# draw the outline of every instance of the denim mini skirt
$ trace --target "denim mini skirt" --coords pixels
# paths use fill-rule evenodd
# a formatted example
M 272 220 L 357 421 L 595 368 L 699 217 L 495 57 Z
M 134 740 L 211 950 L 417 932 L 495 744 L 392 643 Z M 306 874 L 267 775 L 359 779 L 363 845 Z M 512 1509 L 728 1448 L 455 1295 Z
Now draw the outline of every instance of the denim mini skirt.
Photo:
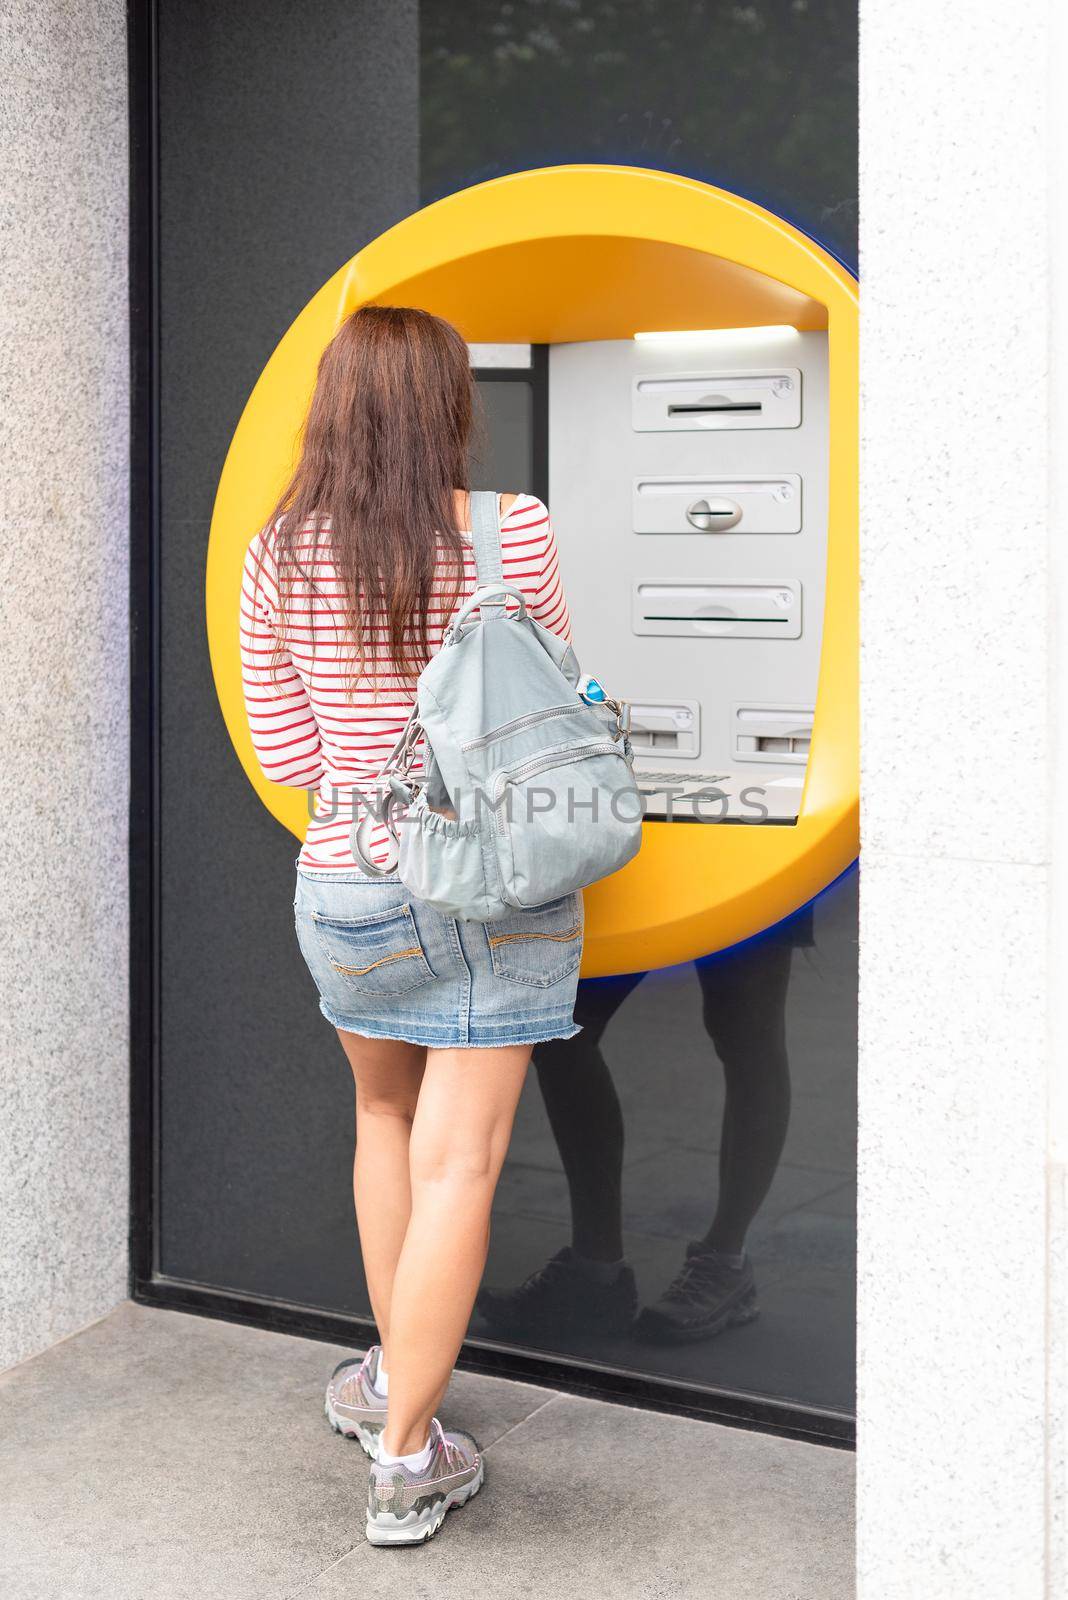
M 432 1047 L 497 1047 L 571 1037 L 580 1031 L 573 1016 L 583 938 L 582 894 L 572 894 L 489 924 L 458 921 L 413 898 L 398 878 L 374 879 L 357 870 L 321 870 L 298 866 L 294 920 L 300 949 L 319 992 L 321 1012 L 337 1028 L 374 1038 L 389 1038 Z

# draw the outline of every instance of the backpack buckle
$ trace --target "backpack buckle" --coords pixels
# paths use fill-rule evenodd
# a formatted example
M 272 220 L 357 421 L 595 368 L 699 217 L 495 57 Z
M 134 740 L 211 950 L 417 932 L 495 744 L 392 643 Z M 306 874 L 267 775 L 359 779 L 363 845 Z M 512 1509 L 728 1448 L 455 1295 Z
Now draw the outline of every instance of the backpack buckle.
M 409 723 L 404 732 L 396 753 L 396 760 L 392 770 L 402 776 L 406 776 L 410 770 L 415 759 L 417 746 L 422 734 L 421 725 L 413 719 Z

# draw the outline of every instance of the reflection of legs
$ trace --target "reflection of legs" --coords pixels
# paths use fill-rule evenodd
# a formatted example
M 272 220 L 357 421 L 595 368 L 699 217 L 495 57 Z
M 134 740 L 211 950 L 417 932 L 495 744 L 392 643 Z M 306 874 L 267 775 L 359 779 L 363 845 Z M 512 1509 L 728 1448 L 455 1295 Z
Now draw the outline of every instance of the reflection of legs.
M 614 1262 L 622 1257 L 621 1194 L 624 1130 L 620 1102 L 600 1044 L 609 1021 L 640 980 L 641 974 L 581 985 L 576 1003 L 575 1018 L 584 1031 L 570 1040 L 556 1040 L 537 1046 L 534 1057 L 539 1084 L 568 1183 L 572 1217 L 572 1246 L 577 1254 L 591 1260 Z
M 723 1065 L 726 1091 L 719 1160 L 719 1190 L 716 1214 L 704 1240 L 709 1247 L 728 1253 L 741 1253 L 749 1226 L 767 1195 L 781 1156 L 789 1121 L 791 1092 L 785 1033 L 785 1007 L 793 947 L 780 941 L 759 941 L 724 959 L 698 963 L 697 969 L 703 992 L 705 1025 Z
M 624 1131 L 620 1102 L 599 1045 L 606 1026 L 643 974 L 580 984 L 574 1014 L 583 1031 L 572 1039 L 552 1041 L 536 1046 L 534 1056 L 540 1086 L 568 1184 L 572 1217 L 572 1246 L 560 1251 L 514 1290 L 483 1289 L 478 1299 L 479 1310 L 496 1331 L 519 1336 L 577 1331 L 623 1332 L 630 1326 L 637 1302 L 633 1271 L 622 1261 L 621 1194 Z
M 704 1239 L 688 1243 L 683 1268 L 655 1304 L 642 1310 L 637 1331 L 651 1339 L 679 1342 L 709 1339 L 731 1326 L 749 1322 L 758 1314 L 753 1269 L 744 1251 L 746 1233 L 768 1191 L 780 1159 L 789 1120 L 790 1084 L 785 1039 L 785 1004 L 793 950 L 781 940 L 767 940 L 696 965 L 704 999 L 704 1021 L 724 1068 L 726 1095 L 720 1145 L 718 1202 L 715 1217 Z

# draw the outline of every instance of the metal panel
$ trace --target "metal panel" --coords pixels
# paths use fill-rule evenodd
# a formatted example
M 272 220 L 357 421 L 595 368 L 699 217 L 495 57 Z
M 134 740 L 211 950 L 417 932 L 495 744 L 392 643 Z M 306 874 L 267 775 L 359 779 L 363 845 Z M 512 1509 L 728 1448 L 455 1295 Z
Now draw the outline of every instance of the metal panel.
M 632 384 L 632 416 L 635 432 L 684 432 L 780 429 L 800 427 L 802 419 L 802 395 L 801 372 L 796 368 L 725 371 L 709 368 L 703 371 L 675 374 L 637 375 Z
M 755 782 L 751 767 L 734 775 L 733 705 L 814 704 L 818 679 L 827 557 L 828 453 L 827 335 L 817 332 L 754 333 L 750 346 L 740 329 L 731 333 L 730 369 L 709 365 L 705 336 L 694 335 L 693 342 L 595 341 L 554 346 L 550 352 L 551 504 L 582 662 L 613 692 L 640 703 L 694 700 L 700 704 L 701 749 L 695 763 L 735 794 Z M 778 376 L 797 374 L 790 395 L 805 394 L 802 419 L 797 427 L 734 427 L 727 431 L 648 431 L 634 427 L 633 402 L 637 384 L 676 383 L 683 368 L 691 374 L 730 370 L 738 384 L 748 374 L 764 393 Z M 797 815 L 796 751 L 787 762 L 762 761 L 759 782 L 785 781 L 769 811 L 778 819 Z M 701 501 L 732 502 L 743 514 L 731 527 L 695 528 L 688 510 Z M 663 757 L 652 749 L 639 755 L 639 765 L 661 765 Z
M 632 608 L 632 623 L 635 633 L 677 637 L 795 639 L 801 635 L 801 586 L 784 580 L 762 585 L 646 582 L 635 584 Z
M 706 474 L 700 477 L 646 476 L 634 479 L 633 502 L 633 528 L 636 533 L 694 533 L 715 534 L 733 532 L 748 534 L 799 533 L 802 527 L 802 480 L 799 474 L 787 473 L 776 476 L 744 478 Z

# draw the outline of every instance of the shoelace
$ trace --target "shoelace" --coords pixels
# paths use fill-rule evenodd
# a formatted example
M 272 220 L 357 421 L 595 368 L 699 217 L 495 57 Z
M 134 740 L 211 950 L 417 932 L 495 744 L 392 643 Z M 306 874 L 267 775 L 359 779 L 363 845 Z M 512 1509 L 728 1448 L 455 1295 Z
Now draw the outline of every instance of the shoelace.
M 439 1421 L 435 1418 L 433 1424 L 437 1439 L 444 1451 L 446 1464 L 450 1469 L 461 1468 L 465 1465 L 465 1459 L 459 1446 L 455 1445 L 444 1433 Z
M 537 1293 L 544 1285 L 552 1283 L 565 1275 L 566 1263 L 554 1255 L 544 1264 L 532 1272 L 514 1292 L 517 1296 Z
M 365 1374 L 368 1370 L 375 1347 L 371 1346 L 367 1351 L 359 1366 L 355 1372 L 349 1374 L 343 1381 L 339 1391 L 342 1395 L 349 1391 L 358 1392 L 359 1386 Z
M 696 1297 L 705 1289 L 716 1282 L 718 1276 L 716 1263 L 705 1256 L 695 1254 L 685 1261 L 680 1272 L 664 1293 L 664 1299 L 683 1301 Z

